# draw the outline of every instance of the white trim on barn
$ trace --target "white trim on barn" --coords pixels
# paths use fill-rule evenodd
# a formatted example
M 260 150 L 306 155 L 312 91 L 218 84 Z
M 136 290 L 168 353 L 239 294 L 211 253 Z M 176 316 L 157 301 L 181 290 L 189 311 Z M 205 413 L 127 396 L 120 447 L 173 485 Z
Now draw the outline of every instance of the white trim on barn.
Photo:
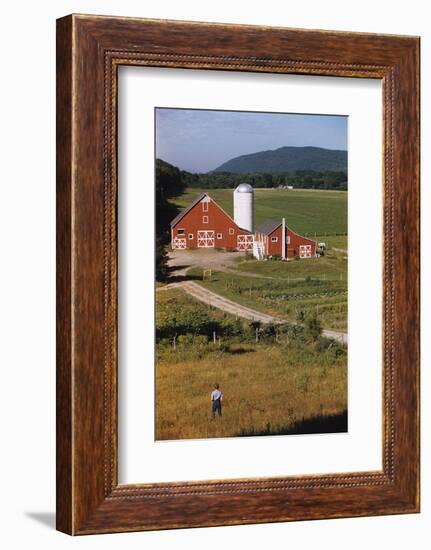
M 184 237 L 178 237 L 178 236 L 173 239 L 173 249 L 186 249 L 186 238 Z
M 300 258 L 311 258 L 311 245 L 299 245 Z
M 246 235 L 242 234 L 244 235 L 238 235 L 237 238 L 237 250 L 240 251 L 249 250 L 253 249 L 254 236 L 252 235 Z
M 213 230 L 198 230 L 197 233 L 197 244 L 198 248 L 213 248 L 215 245 L 215 231 Z

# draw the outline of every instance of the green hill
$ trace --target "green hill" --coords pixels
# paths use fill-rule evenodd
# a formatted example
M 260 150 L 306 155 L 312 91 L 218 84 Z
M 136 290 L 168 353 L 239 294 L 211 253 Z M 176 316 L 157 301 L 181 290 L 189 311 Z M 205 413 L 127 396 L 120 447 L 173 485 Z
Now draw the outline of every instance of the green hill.
M 341 150 L 333 150 L 316 147 L 299 147 L 288 146 L 273 150 L 268 150 L 236 157 L 224 163 L 213 171 L 214 172 L 246 173 L 261 172 L 273 173 L 280 172 L 292 172 L 298 170 L 329 171 L 347 171 L 347 151 Z

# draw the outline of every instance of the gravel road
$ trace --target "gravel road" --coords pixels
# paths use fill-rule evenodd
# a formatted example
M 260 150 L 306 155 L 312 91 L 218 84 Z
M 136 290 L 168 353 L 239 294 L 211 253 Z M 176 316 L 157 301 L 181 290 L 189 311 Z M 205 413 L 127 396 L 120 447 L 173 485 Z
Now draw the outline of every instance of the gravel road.
M 232 315 L 253 321 L 258 321 L 265 324 L 280 324 L 285 322 L 283 319 L 260 312 L 232 301 L 213 292 L 192 281 L 184 281 L 171 284 L 163 288 L 179 288 L 183 290 L 191 296 L 200 301 L 208 305 L 215 307 Z M 323 330 L 322 335 L 326 337 L 334 339 L 342 343 L 347 344 L 347 334 L 331 330 Z
M 266 324 L 270 323 L 277 324 L 284 323 L 283 319 L 260 312 L 232 301 L 220 295 L 215 293 L 192 281 L 185 280 L 166 285 L 165 287 L 160 287 L 158 291 L 171 288 L 179 288 L 183 290 L 191 296 L 208 305 L 215 307 L 232 315 Z M 175 251 L 169 254 L 169 265 L 173 269 L 172 274 L 176 276 L 186 276 L 188 270 L 193 267 L 203 267 L 207 269 L 215 269 L 229 271 L 235 271 L 231 268 L 235 265 L 236 258 L 245 256 L 243 252 L 224 253 L 214 250 L 201 250 L 182 251 L 179 253 Z M 347 344 L 348 336 L 346 333 L 330 330 L 323 330 L 322 335 L 326 337 L 331 338 L 343 343 Z

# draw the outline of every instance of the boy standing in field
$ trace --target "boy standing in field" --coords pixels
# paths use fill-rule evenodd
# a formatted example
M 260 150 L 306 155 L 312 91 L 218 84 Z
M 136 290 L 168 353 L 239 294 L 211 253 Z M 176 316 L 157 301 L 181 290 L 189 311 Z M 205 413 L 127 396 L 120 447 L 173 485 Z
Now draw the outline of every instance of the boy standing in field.
M 221 402 L 223 397 L 223 394 L 219 387 L 219 384 L 215 384 L 214 389 L 211 394 L 212 408 L 212 418 L 216 418 L 215 417 L 217 411 L 219 416 L 222 416 L 222 406 Z

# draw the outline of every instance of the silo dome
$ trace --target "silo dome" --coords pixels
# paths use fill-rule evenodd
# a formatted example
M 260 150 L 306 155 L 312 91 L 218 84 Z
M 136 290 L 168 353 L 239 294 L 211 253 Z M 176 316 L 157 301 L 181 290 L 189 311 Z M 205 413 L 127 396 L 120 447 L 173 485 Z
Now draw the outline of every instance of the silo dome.
M 252 193 L 254 192 L 253 187 L 249 184 L 245 182 L 239 184 L 235 190 L 235 192 L 240 193 Z
M 241 228 L 253 232 L 254 218 L 254 192 L 253 187 L 249 184 L 243 181 L 234 191 L 234 222 Z

